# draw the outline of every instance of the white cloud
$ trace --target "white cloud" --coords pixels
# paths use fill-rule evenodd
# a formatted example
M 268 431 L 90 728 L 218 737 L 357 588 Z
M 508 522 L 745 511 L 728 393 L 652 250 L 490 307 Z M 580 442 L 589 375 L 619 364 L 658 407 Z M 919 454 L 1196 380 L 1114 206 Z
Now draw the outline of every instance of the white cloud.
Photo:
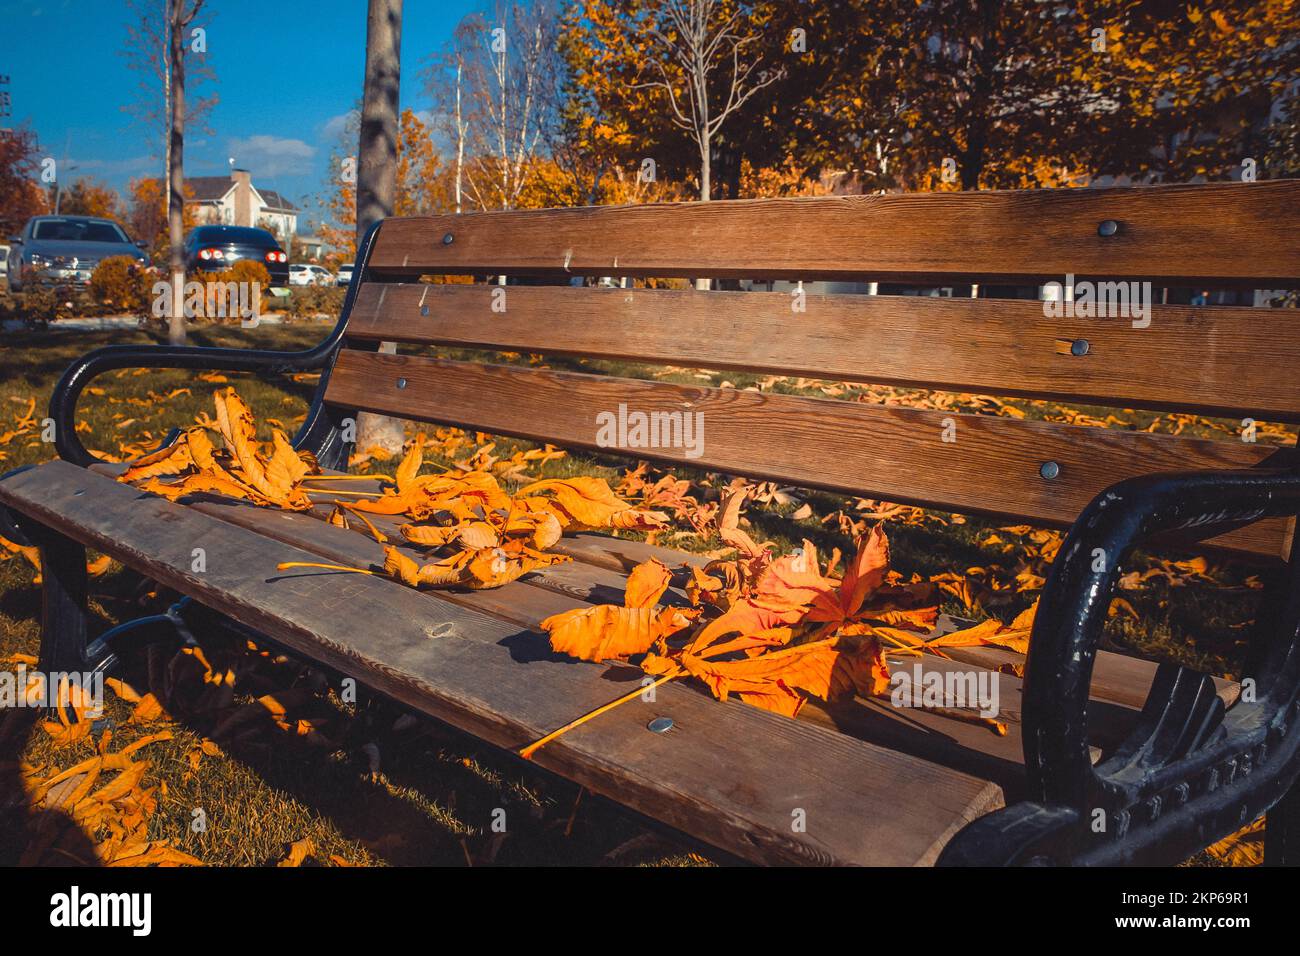
M 345 133 L 354 132 L 359 129 L 359 111 L 354 109 L 330 118 L 324 125 L 322 132 L 323 139 L 332 146 L 336 144 Z
M 228 142 L 228 154 L 234 158 L 236 167 L 250 170 L 256 177 L 309 174 L 311 170 L 311 161 L 316 152 L 315 148 L 298 139 L 283 138 L 264 134 L 259 134 L 244 138 L 231 138 Z
M 159 157 L 141 155 L 133 157 L 113 160 L 71 158 L 68 163 L 71 178 L 83 175 L 103 177 L 135 176 L 144 174 L 153 175 L 161 175 L 163 171 L 163 160 Z M 56 157 L 56 161 L 62 166 L 62 160 Z

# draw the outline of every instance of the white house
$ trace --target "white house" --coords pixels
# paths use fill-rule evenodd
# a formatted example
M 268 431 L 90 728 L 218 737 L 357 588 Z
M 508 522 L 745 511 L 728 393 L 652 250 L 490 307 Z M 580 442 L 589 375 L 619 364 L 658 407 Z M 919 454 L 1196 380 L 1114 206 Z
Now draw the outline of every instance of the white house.
M 272 231 L 284 242 L 296 233 L 298 209 L 273 190 L 255 187 L 247 170 L 233 169 L 229 178 L 219 176 L 186 178 L 187 192 L 193 193 L 184 200 L 195 210 L 194 221 L 199 224 L 220 224 L 261 227 Z

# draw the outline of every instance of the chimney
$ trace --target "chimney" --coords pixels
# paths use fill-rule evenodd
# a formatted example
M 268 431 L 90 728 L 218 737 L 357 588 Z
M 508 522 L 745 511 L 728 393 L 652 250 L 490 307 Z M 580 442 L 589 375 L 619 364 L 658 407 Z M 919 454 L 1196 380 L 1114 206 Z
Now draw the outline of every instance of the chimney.
M 249 171 L 241 169 L 232 169 L 231 178 L 235 185 L 234 206 L 234 225 L 241 226 L 255 226 L 252 196 L 251 178 Z

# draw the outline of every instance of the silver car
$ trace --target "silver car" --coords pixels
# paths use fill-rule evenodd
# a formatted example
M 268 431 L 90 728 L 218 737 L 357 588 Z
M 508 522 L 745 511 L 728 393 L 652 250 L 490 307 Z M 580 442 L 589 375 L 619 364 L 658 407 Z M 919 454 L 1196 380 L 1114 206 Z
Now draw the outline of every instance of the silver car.
M 119 225 L 111 220 L 84 216 L 38 216 L 29 220 L 19 236 L 11 237 L 7 261 L 10 289 L 20 292 L 26 284 L 79 287 L 88 284 L 93 270 L 101 260 L 114 256 L 130 256 L 145 265 L 148 259 L 141 250 L 143 243 L 133 243 Z

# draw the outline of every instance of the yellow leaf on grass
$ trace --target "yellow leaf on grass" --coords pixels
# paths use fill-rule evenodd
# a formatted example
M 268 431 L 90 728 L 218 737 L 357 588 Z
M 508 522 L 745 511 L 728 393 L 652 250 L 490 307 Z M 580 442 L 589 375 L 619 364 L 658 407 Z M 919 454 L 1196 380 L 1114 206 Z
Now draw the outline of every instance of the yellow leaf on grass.
M 762 553 L 764 549 L 754 542 L 748 533 L 739 528 L 740 508 L 748 496 L 748 489 L 741 489 L 726 496 L 722 501 L 717 519 L 718 534 L 727 545 L 737 549 L 747 556 L 754 557 Z
M 143 723 L 159 719 L 164 716 L 162 705 L 153 693 L 149 692 L 143 696 L 135 706 L 127 723 Z
M 277 867 L 300 867 L 315 851 L 314 842 L 309 838 L 303 838 L 291 844 L 285 857 L 277 863 Z
M 119 678 L 113 677 L 106 677 L 104 682 L 119 698 L 129 703 L 138 703 L 142 698 L 140 694 L 132 687 L 124 681 Z

